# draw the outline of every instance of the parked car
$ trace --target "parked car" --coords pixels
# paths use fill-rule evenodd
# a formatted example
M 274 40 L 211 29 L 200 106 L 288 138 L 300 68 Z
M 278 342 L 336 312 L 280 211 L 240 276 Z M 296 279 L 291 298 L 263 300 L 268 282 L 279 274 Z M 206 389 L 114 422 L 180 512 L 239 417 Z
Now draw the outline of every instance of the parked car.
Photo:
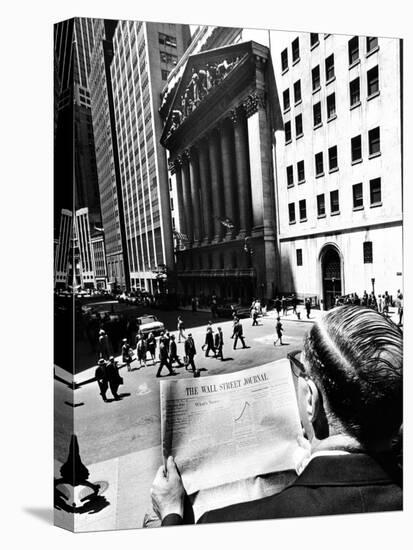
M 246 306 L 242 306 L 237 303 L 229 303 L 219 304 L 216 310 L 219 317 L 232 317 L 233 313 L 236 313 L 237 317 L 241 318 L 250 317 L 250 307 Z
M 138 329 L 144 334 L 148 334 L 152 332 L 155 336 L 157 336 L 166 329 L 163 323 L 157 319 L 157 317 L 153 315 L 142 316 L 137 318 L 137 323 Z

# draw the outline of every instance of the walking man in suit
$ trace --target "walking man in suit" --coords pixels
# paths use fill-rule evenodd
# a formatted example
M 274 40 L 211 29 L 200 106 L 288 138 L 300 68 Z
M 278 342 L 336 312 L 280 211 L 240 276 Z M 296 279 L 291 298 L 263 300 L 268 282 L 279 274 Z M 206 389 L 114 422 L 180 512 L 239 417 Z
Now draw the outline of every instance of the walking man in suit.
M 159 348 L 159 356 L 160 364 L 157 372 L 156 377 L 160 377 L 161 376 L 161 372 L 164 366 L 168 369 L 170 377 L 171 376 L 177 374 L 170 366 L 168 350 L 166 346 L 165 341 L 161 339 L 160 341 Z
M 183 363 L 181 362 L 177 353 L 177 346 L 174 335 L 170 335 L 169 354 L 169 362 L 171 369 L 173 365 L 173 363 L 177 363 L 179 367 L 183 367 Z
M 106 394 L 108 387 L 108 382 L 106 368 L 106 363 L 105 359 L 101 358 L 98 361 L 98 366 L 95 371 L 95 378 L 98 384 L 99 390 L 100 390 L 100 394 L 104 402 L 107 402 Z
M 223 355 L 223 347 L 224 343 L 223 339 L 223 335 L 221 327 L 218 327 L 214 339 L 215 352 L 215 356 L 216 358 L 220 358 L 222 362 L 224 360 Z
M 189 370 L 189 367 L 192 367 L 192 370 L 194 373 L 196 369 L 194 361 L 194 358 L 196 354 L 196 349 L 194 341 L 191 333 L 189 333 L 187 339 L 184 344 L 185 354 L 187 358 L 186 370 Z
M 235 351 L 238 340 L 238 338 L 241 342 L 244 349 L 248 348 L 247 347 L 245 343 L 245 340 L 243 336 L 243 328 L 241 323 L 239 319 L 238 319 L 235 325 L 234 330 L 235 336 L 233 348 Z
M 202 345 L 202 349 L 203 351 L 206 347 L 205 353 L 205 357 L 209 357 L 209 351 L 211 351 L 215 355 L 214 343 L 214 339 L 212 329 L 212 327 L 208 325 L 205 337 L 205 342 L 203 346 Z

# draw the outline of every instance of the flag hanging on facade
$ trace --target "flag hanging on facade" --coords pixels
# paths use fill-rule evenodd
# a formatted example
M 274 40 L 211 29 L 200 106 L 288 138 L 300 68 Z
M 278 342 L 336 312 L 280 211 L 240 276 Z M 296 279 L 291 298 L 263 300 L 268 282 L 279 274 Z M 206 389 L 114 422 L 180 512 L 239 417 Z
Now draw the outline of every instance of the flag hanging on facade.
M 181 241 L 187 241 L 188 239 L 187 235 L 177 231 L 173 231 L 173 234 L 175 238 Z
M 235 226 L 231 219 L 227 217 L 225 218 L 217 217 L 221 224 L 229 229 L 233 229 Z

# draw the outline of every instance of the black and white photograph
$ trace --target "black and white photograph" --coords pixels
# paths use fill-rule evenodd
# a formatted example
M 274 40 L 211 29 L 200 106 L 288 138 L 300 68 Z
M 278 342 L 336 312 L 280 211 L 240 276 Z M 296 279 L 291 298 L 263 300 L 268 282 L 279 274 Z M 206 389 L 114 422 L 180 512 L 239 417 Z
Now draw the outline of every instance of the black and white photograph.
M 403 39 L 376 36 L 77 17 L 54 24 L 54 524 L 74 532 L 165 527 L 179 525 L 395 511 L 403 510 L 403 328 L 404 324 L 403 221 Z
M 346 550 L 408 548 L 412 506 L 409 474 L 411 375 L 402 365 L 413 354 L 410 317 L 411 145 L 413 79 L 408 7 L 399 1 L 369 3 L 296 0 L 292 3 L 190 0 L 146 2 L 97 0 L 31 3 L 20 0 L 3 6 L 2 59 L 2 292 L 2 418 L 1 487 L 2 547 L 16 549 L 39 546 L 61 550 L 89 548 L 216 549 Z

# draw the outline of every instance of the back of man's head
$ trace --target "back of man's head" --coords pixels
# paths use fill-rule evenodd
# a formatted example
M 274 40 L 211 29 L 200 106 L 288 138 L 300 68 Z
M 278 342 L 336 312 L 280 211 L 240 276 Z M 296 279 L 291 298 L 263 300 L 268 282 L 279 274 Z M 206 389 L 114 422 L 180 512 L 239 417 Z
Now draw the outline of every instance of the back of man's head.
M 346 432 L 367 448 L 375 449 L 388 443 L 402 424 L 403 364 L 403 333 L 394 323 L 372 309 L 351 305 L 331 309 L 314 324 L 305 343 L 305 355 L 311 374 L 327 402 L 327 406 L 333 417 L 339 421 Z

